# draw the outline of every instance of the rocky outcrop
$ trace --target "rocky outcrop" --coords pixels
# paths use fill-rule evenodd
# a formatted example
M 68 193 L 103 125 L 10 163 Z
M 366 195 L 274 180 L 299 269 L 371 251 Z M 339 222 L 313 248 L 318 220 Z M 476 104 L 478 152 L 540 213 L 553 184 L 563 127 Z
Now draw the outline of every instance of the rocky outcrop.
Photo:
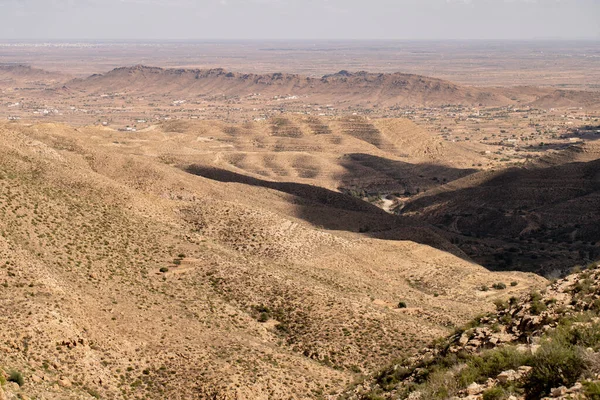
M 533 292 L 522 297 L 496 301 L 497 312 L 480 317 L 447 338 L 388 368 L 352 391 L 348 399 L 367 399 L 371 396 L 390 398 L 429 399 L 434 393 L 436 398 L 469 399 L 500 399 L 529 400 L 542 398 L 577 399 L 597 399 L 600 394 L 600 333 L 600 269 L 596 263 L 583 270 L 577 268 L 574 273 L 549 285 L 545 290 Z

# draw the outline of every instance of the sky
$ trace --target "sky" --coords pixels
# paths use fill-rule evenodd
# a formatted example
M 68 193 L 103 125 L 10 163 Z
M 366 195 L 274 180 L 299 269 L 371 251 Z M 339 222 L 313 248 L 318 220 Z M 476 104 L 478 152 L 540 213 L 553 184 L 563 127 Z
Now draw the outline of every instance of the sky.
M 159 39 L 163 40 L 244 39 L 394 39 L 420 40 L 457 39 L 589 39 L 600 40 L 600 0 L 0 0 L 0 39 Z

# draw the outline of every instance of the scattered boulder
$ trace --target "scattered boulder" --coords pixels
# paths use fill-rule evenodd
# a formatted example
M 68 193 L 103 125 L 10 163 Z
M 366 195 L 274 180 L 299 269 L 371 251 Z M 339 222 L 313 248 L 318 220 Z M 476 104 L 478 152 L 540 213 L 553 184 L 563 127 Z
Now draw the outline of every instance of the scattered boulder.
M 68 388 L 72 387 L 72 383 L 71 382 L 68 378 L 62 377 L 58 380 L 58 384 L 63 387 L 66 388 Z
M 513 381 L 517 380 L 520 376 L 518 372 L 514 370 L 510 370 L 504 371 L 497 376 L 497 378 L 499 382 L 504 384 Z
M 477 395 L 482 393 L 485 389 L 485 387 L 474 382 L 475 383 L 473 383 L 467 387 L 466 392 L 469 395 Z
M 557 388 L 555 388 L 551 390 L 551 396 L 555 398 L 557 398 L 563 396 L 567 393 L 567 388 L 563 386 Z

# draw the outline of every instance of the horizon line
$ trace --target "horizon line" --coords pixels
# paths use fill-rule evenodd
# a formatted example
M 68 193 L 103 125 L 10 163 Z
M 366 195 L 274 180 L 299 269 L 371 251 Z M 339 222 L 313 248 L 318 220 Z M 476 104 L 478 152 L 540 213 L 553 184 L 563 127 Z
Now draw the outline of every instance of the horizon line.
M 219 42 L 328 42 L 326 41 L 334 42 L 484 42 L 488 41 L 501 42 L 532 42 L 589 41 L 600 42 L 600 36 L 595 37 L 551 37 L 529 38 L 0 38 L 0 42 L 13 42 L 17 41 L 34 42 L 70 42 L 74 41 L 85 42 L 98 42 L 102 41 L 113 42 Z

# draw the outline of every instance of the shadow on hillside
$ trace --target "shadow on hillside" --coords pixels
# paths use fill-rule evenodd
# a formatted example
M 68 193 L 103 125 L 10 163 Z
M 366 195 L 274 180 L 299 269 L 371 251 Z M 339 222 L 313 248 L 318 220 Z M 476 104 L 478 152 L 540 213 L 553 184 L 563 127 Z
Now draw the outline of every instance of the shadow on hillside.
M 341 180 L 343 189 L 354 189 L 358 186 L 370 194 L 381 193 L 395 193 L 401 195 L 413 195 L 477 172 L 477 169 L 458 169 L 435 164 L 414 164 L 361 153 L 354 153 L 343 156 L 341 164 L 348 172 Z
M 493 270 L 519 270 L 538 273 L 546 276 L 564 272 L 577 264 L 585 264 L 600 258 L 600 159 L 595 161 L 570 163 L 543 168 L 513 168 L 473 180 L 470 185 L 451 191 L 433 192 L 429 195 L 421 195 L 407 202 L 403 211 L 415 216 L 422 222 L 431 224 L 445 231 L 449 239 L 479 263 Z
M 382 193 L 400 192 L 420 195 L 407 200 L 403 212 L 410 212 L 410 216 L 392 215 L 375 206 L 356 197 L 311 185 L 289 182 L 276 182 L 259 179 L 219 168 L 197 165 L 188 166 L 186 172 L 217 181 L 237 183 L 276 190 L 294 196 L 291 200 L 296 207 L 296 216 L 316 226 L 331 230 L 358 232 L 370 237 L 387 240 L 407 240 L 441 249 L 468 260 L 472 259 L 491 270 L 518 270 L 547 275 L 563 272 L 574 265 L 600 258 L 600 160 L 584 163 L 573 163 L 545 168 L 515 168 L 474 177 L 451 190 L 438 191 L 431 189 L 474 173 L 472 169 L 455 169 L 437 165 L 415 165 L 365 154 L 350 154 L 341 159 L 347 174 L 340 179 L 347 187 Z
M 276 182 L 259 179 L 223 169 L 200 165 L 191 165 L 184 169 L 187 172 L 205 178 L 221 182 L 237 183 L 275 190 L 295 196 L 293 203 L 296 207 L 297 212 L 296 217 L 300 218 L 315 226 L 330 230 L 340 230 L 359 233 L 375 238 L 389 240 L 408 240 L 427 245 L 452 253 L 460 257 L 467 258 L 460 250 L 437 233 L 434 228 L 420 222 L 390 214 L 373 205 L 355 197 L 316 186 L 290 182 Z

